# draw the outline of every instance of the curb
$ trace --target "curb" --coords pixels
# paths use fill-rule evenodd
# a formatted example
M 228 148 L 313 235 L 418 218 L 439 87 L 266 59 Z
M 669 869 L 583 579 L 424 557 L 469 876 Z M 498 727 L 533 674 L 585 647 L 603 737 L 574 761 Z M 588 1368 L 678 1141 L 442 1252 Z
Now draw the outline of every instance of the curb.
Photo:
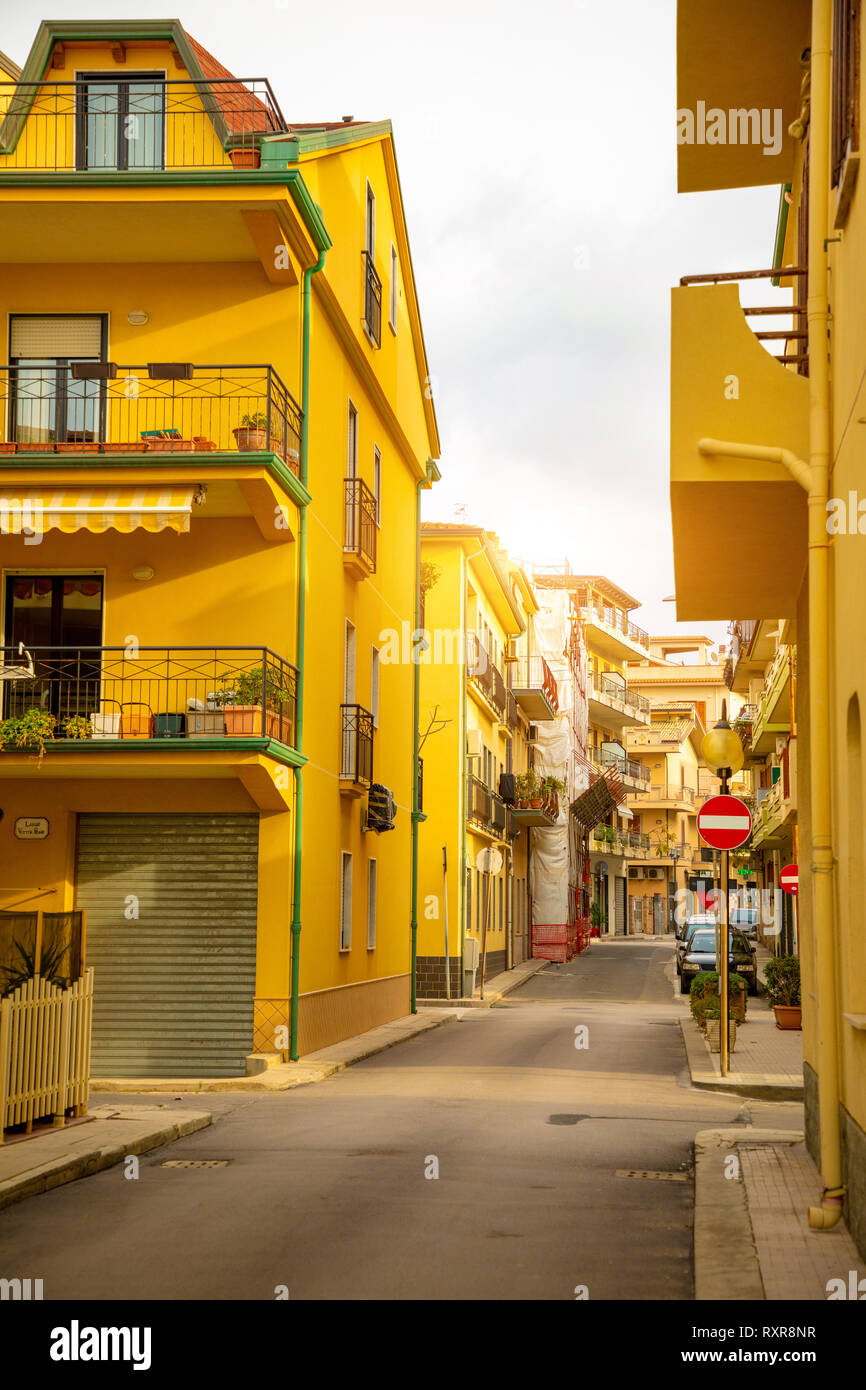
M 543 971 L 552 961 L 538 959 L 520 964 L 534 967 L 525 970 L 518 976 L 512 978 L 513 972 L 504 972 L 509 976 L 502 985 L 498 985 L 495 991 L 487 993 L 483 1000 L 479 998 L 431 999 L 418 999 L 419 1007 L 448 1009 L 487 1008 L 503 998 Z M 503 979 L 500 975 L 494 979 Z M 491 989 L 488 983 L 487 990 Z
M 804 1096 L 804 1083 L 792 1083 L 788 1077 L 777 1077 L 772 1074 L 757 1074 L 750 1079 L 722 1078 L 713 1067 L 702 1036 L 691 1018 L 680 1017 L 679 1021 L 689 1069 L 691 1084 L 697 1088 L 741 1095 L 750 1099 L 801 1102 Z
M 765 1294 L 742 1177 L 725 1177 L 725 1160 L 736 1143 L 796 1144 L 803 1141 L 803 1132 L 738 1127 L 699 1131 L 694 1140 L 695 1174 L 694 1240 L 695 1301 L 764 1301 Z
M 114 1094 L 159 1094 L 168 1093 L 178 1096 L 234 1091 L 270 1092 L 287 1090 L 322 1081 L 342 1070 L 454 1019 L 454 1013 L 436 1010 L 435 1015 L 418 1019 L 412 1027 L 398 1027 L 395 1023 L 385 1024 L 364 1034 L 309 1054 L 297 1062 L 283 1063 L 252 1076 L 229 1078 L 99 1078 L 90 1081 L 90 1092 L 108 1092 Z
M 137 1155 L 165 1145 L 212 1124 L 211 1112 L 185 1112 L 168 1122 L 164 1121 L 156 1128 L 147 1129 L 125 1142 L 106 1142 L 73 1154 L 62 1154 L 20 1174 L 0 1181 L 0 1209 L 28 1197 L 90 1175 L 118 1164 L 130 1155 Z M 102 1116 L 97 1108 L 90 1118 L 103 1123 L 115 1120 L 119 1124 L 128 1124 L 133 1117 L 120 1111 Z M 39 1145 L 42 1140 L 38 1137 L 32 1140 L 22 1141 L 22 1146 Z M 70 1136 L 80 1134 L 78 1129 L 69 1131 Z

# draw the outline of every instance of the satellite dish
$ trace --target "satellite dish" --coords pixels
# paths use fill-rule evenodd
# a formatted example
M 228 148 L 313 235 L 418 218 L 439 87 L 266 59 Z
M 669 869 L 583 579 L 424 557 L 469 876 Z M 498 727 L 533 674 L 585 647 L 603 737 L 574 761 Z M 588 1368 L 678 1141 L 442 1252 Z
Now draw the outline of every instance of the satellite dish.
M 489 873 L 495 876 L 501 871 L 503 863 L 502 853 L 496 848 L 491 846 L 481 850 L 476 857 L 476 868 L 483 873 Z

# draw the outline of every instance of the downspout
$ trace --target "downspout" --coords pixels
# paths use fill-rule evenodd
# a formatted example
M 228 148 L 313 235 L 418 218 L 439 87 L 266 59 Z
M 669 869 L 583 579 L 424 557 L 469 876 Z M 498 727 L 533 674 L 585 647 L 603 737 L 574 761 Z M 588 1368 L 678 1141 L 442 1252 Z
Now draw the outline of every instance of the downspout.
M 411 1014 L 417 1014 L 417 978 L 418 884 L 418 825 L 427 818 L 419 808 L 420 706 L 420 660 L 421 650 L 418 644 L 421 624 L 421 489 L 430 487 L 439 471 L 432 459 L 427 459 L 425 477 L 416 483 L 416 527 L 414 629 L 412 642 L 410 643 L 413 666 L 413 761 L 411 830 L 412 842 L 410 935 L 411 939 Z
M 810 459 L 808 464 L 787 450 L 701 439 L 698 448 L 704 454 L 781 462 L 808 494 L 809 695 L 810 701 L 811 873 L 817 965 L 820 1156 L 823 1186 L 821 1205 L 809 1208 L 808 1219 L 812 1229 L 831 1229 L 842 1217 L 843 1188 L 839 1118 L 840 1098 L 837 1023 L 836 947 L 833 918 L 833 868 L 831 804 L 829 535 L 827 529 L 830 448 L 829 317 L 827 250 L 830 128 L 830 87 L 832 12 L 831 0 L 813 0 L 812 8 L 808 330 L 809 334 Z
M 299 955 L 300 951 L 303 807 L 303 788 L 302 767 L 294 768 L 295 786 L 295 814 L 293 868 L 293 896 L 291 974 L 290 1060 L 298 1061 Z M 296 705 L 296 752 L 303 752 L 305 620 L 306 599 L 307 506 L 303 505 L 300 512 L 298 551 L 297 650 L 296 654 L 298 673 Z M 322 248 L 316 264 L 304 270 L 303 287 L 302 385 L 302 428 L 299 467 L 300 481 L 306 490 L 308 485 L 310 314 L 312 276 L 323 268 L 327 251 Z

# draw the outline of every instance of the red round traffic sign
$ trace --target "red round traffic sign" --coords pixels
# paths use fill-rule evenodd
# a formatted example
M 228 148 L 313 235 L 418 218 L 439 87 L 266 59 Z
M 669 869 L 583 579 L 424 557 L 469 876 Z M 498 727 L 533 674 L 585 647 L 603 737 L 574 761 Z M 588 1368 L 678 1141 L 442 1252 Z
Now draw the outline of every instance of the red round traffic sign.
M 793 896 L 798 896 L 798 863 L 793 863 L 785 867 L 780 871 L 779 882 L 782 889 L 786 892 Z
M 706 845 L 714 849 L 729 850 L 739 848 L 750 836 L 752 825 L 751 813 L 744 801 L 729 795 L 718 795 L 709 799 L 698 813 L 697 824 L 699 835 Z

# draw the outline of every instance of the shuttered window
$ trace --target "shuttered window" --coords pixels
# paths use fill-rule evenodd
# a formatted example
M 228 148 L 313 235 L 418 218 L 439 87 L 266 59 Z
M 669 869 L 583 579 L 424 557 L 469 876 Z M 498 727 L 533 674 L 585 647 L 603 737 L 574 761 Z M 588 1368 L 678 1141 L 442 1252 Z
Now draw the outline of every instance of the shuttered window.
M 11 317 L 10 334 L 10 355 L 12 359 L 25 358 L 69 359 L 100 358 L 102 353 L 104 320 L 102 316 L 64 316 L 22 315 Z
M 340 950 L 347 950 L 351 949 L 352 919 L 352 854 L 344 851 L 341 856 L 341 885 L 340 908 Z
M 368 862 L 367 928 L 367 947 L 370 951 L 376 947 L 377 893 L 377 862 L 374 858 Z

